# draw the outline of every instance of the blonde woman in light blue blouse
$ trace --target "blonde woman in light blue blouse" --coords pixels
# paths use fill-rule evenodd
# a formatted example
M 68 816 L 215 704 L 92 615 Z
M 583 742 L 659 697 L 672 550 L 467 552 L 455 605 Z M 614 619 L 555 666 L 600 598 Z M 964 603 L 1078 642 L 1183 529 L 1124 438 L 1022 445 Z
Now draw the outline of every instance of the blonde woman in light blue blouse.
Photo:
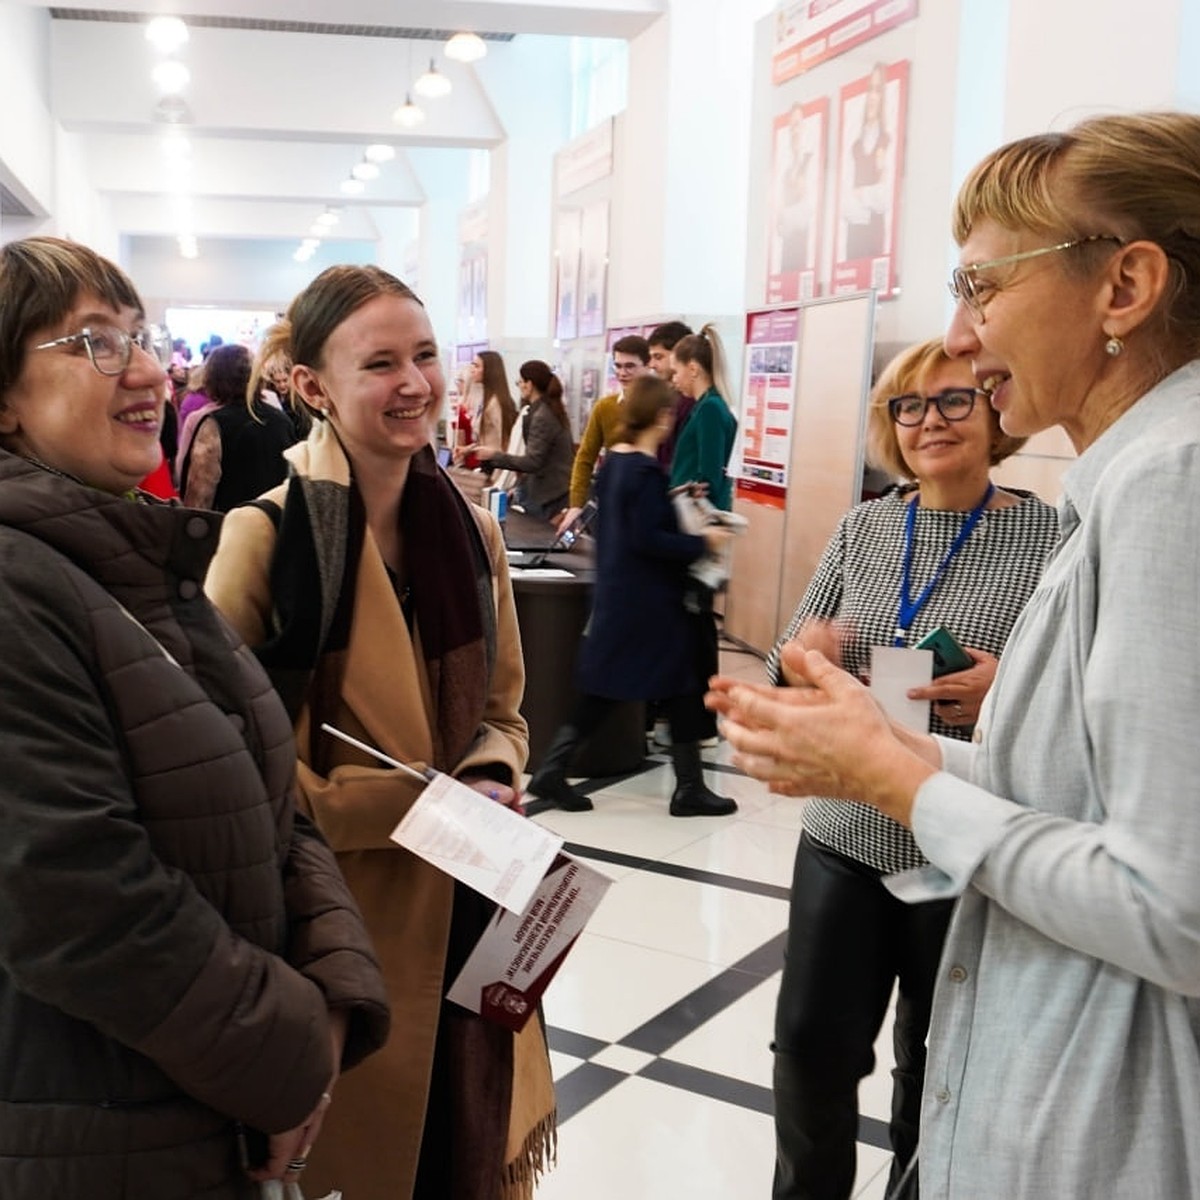
M 910 828 L 932 866 L 893 881 L 897 893 L 910 900 L 963 893 L 947 939 L 934 1003 L 919 1150 L 921 1200 L 1186 1200 L 1200 1195 L 1200 753 L 1200 530 L 1200 115 L 1162 113 L 1095 118 L 1064 132 L 1024 138 L 991 154 L 964 183 L 954 217 L 962 261 L 950 284 L 957 306 L 945 341 L 949 352 L 970 361 L 1008 433 L 1021 437 L 1061 425 L 1080 454 L 1064 477 L 1059 546 L 1013 633 L 971 745 L 891 729 L 863 687 L 814 652 L 784 652 L 801 686 L 773 691 L 717 680 L 712 696 L 742 766 L 786 794 L 836 794 L 868 802 Z

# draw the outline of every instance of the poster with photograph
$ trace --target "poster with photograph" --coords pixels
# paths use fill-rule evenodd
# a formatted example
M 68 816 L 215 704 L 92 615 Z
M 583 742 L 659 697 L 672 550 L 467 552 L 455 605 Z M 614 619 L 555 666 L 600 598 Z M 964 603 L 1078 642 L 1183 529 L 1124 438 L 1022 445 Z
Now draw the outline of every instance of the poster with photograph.
M 769 214 L 767 291 L 766 303 L 811 299 L 819 293 L 818 274 L 820 259 L 823 201 L 825 190 L 829 99 L 824 96 L 804 104 L 796 103 L 774 119 Z
M 609 204 L 605 201 L 588 206 L 582 210 L 580 240 L 580 287 L 578 337 L 597 336 L 603 334 L 605 325 L 605 294 L 609 239 Z
M 832 283 L 833 294 L 875 288 L 879 299 L 888 299 L 899 291 L 896 247 L 904 157 L 909 61 L 901 60 L 891 64 L 877 63 L 869 74 L 842 87 L 840 96 L 839 147 Z
M 796 395 L 798 346 L 801 314 L 796 308 L 748 314 L 747 321 L 740 444 L 736 477 L 736 494 L 739 498 L 780 509 L 785 508 Z
M 557 291 L 555 337 L 560 341 L 573 340 L 578 334 L 578 305 L 581 229 L 581 213 L 579 209 L 564 209 L 559 211 L 556 225 Z
M 886 32 L 918 16 L 918 0 L 784 0 L 776 12 L 775 47 L 772 60 L 772 82 L 779 85 Z

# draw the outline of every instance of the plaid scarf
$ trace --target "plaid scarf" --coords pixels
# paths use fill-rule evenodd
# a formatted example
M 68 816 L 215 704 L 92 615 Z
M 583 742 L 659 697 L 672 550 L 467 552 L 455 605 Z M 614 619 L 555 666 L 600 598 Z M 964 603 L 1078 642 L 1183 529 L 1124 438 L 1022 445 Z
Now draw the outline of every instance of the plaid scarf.
M 317 735 L 341 688 L 341 667 L 351 631 L 358 566 L 366 532 L 365 509 L 343 450 L 331 426 L 320 422 L 305 442 L 288 453 L 293 468 L 283 509 L 278 517 L 278 537 L 269 575 L 276 619 L 273 635 L 256 649 L 294 721 L 307 701 L 311 713 L 310 766 L 326 775 L 329 738 Z M 405 608 L 418 635 L 433 699 L 434 767 L 451 772 L 468 750 L 481 725 L 496 656 L 496 617 L 488 552 L 465 500 L 437 465 L 432 449 L 426 446 L 412 458 L 399 515 L 405 578 L 412 582 Z

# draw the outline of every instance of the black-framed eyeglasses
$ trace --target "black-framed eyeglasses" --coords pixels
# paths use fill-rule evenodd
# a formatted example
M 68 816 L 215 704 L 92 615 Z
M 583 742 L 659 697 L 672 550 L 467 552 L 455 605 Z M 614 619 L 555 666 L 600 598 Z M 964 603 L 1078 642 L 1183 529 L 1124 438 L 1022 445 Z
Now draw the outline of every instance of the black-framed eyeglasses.
M 93 367 L 101 374 L 107 376 L 119 376 L 128 368 L 134 346 L 153 356 L 161 366 L 166 367 L 170 364 L 173 351 L 172 337 L 165 327 L 152 324 L 130 333 L 112 325 L 96 324 L 84 328 L 80 332 L 37 345 L 33 349 L 42 350 L 82 343 Z
M 958 267 L 953 270 L 947 286 L 951 296 L 955 301 L 964 303 L 974 320 L 981 324 L 985 321 L 985 305 L 995 292 L 1000 290 L 1000 285 L 993 282 L 984 283 L 976 278 L 977 272 L 1075 248 L 1098 241 L 1112 241 L 1120 245 L 1124 244 L 1123 239 L 1114 235 L 1097 234 L 1062 242 L 1048 246 Z
M 892 421 L 899 425 L 913 427 L 918 426 L 924 422 L 930 404 L 934 405 L 943 419 L 949 422 L 961 421 L 967 418 L 973 410 L 977 397 L 988 395 L 980 388 L 952 388 L 927 396 L 917 393 L 902 394 L 888 399 L 887 405 Z

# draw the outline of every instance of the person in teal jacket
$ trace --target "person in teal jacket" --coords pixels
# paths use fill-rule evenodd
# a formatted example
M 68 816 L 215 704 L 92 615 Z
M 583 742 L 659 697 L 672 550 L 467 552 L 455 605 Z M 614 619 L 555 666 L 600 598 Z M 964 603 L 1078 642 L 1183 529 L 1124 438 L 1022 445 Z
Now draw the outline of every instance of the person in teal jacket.
M 699 332 L 682 338 L 673 346 L 674 386 L 682 393 L 697 401 L 678 432 L 670 476 L 671 488 L 694 483 L 704 484 L 711 504 L 728 512 L 732 507 L 732 480 L 726 472 L 737 432 L 737 421 L 726 399 L 732 394 L 727 381 L 726 360 L 723 345 L 715 327 L 709 322 Z M 695 642 L 700 651 L 696 668 L 703 679 L 715 674 L 719 665 L 718 633 L 711 589 L 692 578 L 685 602 L 698 626 Z M 716 745 L 717 723 L 711 715 L 703 736 L 703 745 Z
M 682 337 L 673 348 L 675 369 L 674 384 L 678 390 L 697 401 L 678 434 L 671 470 L 670 485 L 674 488 L 690 483 L 706 483 L 708 499 L 718 508 L 729 511 L 732 506 L 732 481 L 726 472 L 736 436 L 737 421 L 727 402 L 730 392 L 727 381 L 724 349 L 715 327 L 710 322 L 697 333 Z

